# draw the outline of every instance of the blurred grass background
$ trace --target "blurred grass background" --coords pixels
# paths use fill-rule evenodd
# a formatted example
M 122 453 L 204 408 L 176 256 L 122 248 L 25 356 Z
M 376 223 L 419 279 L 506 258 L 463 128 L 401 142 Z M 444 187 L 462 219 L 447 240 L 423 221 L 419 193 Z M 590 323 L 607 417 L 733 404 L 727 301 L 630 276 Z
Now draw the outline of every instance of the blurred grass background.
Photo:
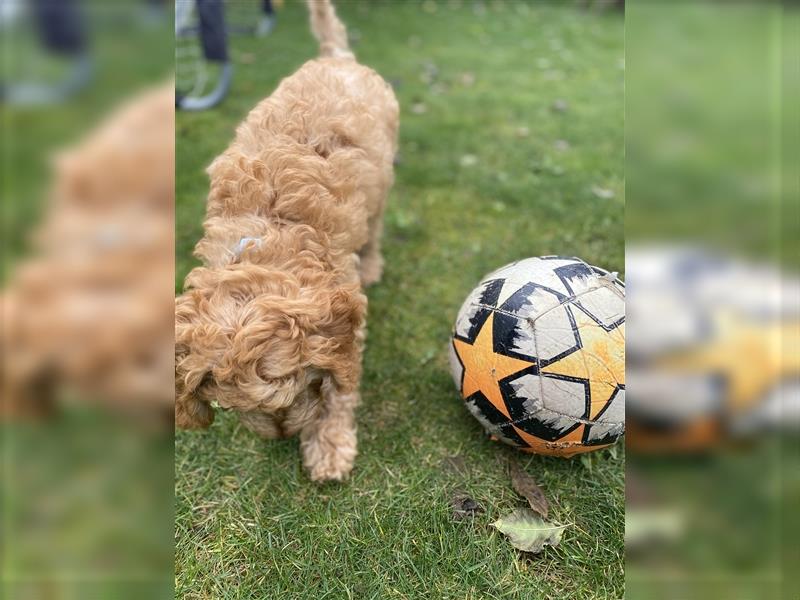
M 800 264 L 800 224 L 786 212 L 796 205 L 796 179 L 782 179 L 782 168 L 791 166 L 781 160 L 797 149 L 796 134 L 799 121 L 795 107 L 798 89 L 796 37 L 799 13 L 796 7 L 747 2 L 729 6 L 712 2 L 679 5 L 663 2 L 633 1 L 626 10 L 627 58 L 626 117 L 626 190 L 632 200 L 626 215 L 628 241 L 654 240 L 702 242 L 730 252 L 766 259 L 778 259 L 782 253 L 786 265 L 796 269 Z
M 176 595 L 185 598 L 283 597 L 380 598 L 621 598 L 623 594 L 624 449 L 622 445 L 574 460 L 521 456 L 522 463 L 548 493 L 553 520 L 570 525 L 560 546 L 535 557 L 520 556 L 489 523 L 521 503 L 511 488 L 505 462 L 516 454 L 486 439 L 459 399 L 447 367 L 446 345 L 453 320 L 463 298 L 485 273 L 521 257 L 549 254 L 577 255 L 596 265 L 622 272 L 624 265 L 623 214 L 623 20 L 621 12 L 585 10 L 571 3 L 439 1 L 413 2 L 344 2 L 336 2 L 359 58 L 393 84 L 401 104 L 401 135 L 397 182 L 389 198 L 384 246 L 387 263 L 383 281 L 369 290 L 369 325 L 359 422 L 360 450 L 352 480 L 340 485 L 314 486 L 302 471 L 297 440 L 264 442 L 240 427 L 234 416 L 221 414 L 209 432 L 176 434 Z M 230 44 L 236 71 L 230 95 L 213 111 L 177 114 L 176 290 L 193 265 L 191 250 L 201 235 L 208 182 L 203 170 L 232 139 L 235 126 L 279 81 L 317 53 L 302 3 L 286 1 L 273 33 L 264 39 L 235 35 Z M 487 510 L 473 520 L 453 522 L 449 502 L 458 490 L 469 494 Z M 256 3 L 238 2 L 231 7 L 237 21 L 259 18 Z

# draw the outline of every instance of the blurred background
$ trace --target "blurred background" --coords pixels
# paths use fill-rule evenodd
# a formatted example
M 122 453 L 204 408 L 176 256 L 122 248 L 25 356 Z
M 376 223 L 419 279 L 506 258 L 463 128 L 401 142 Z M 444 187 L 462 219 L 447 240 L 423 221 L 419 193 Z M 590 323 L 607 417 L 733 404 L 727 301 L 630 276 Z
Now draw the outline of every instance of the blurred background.
M 798 207 L 798 9 L 789 3 L 723 2 L 672 3 L 629 1 L 626 10 L 626 256 L 629 331 L 627 361 L 626 593 L 628 598 L 708 599 L 798 598 L 798 506 L 800 502 L 800 411 L 798 405 L 800 366 L 800 221 Z
M 0 342 L 2 476 L 0 480 L 0 591 L 2 598 L 144 598 L 172 596 L 172 359 L 174 207 L 173 5 L 149 1 L 3 0 L 0 4 L 2 63 L 0 70 L 0 118 L 2 122 L 2 274 Z

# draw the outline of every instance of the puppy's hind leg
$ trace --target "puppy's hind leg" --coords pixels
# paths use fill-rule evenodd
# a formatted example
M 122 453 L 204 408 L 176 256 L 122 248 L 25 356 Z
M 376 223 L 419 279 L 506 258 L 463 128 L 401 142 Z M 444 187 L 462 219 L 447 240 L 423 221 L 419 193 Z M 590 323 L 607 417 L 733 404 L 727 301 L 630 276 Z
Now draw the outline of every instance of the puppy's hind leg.
M 322 387 L 323 400 L 321 413 L 301 431 L 301 444 L 305 467 L 309 470 L 311 479 L 315 481 L 344 480 L 351 472 L 357 452 L 356 428 L 354 418 L 354 411 L 359 399 L 357 392 L 339 393 L 332 384 L 328 383 Z

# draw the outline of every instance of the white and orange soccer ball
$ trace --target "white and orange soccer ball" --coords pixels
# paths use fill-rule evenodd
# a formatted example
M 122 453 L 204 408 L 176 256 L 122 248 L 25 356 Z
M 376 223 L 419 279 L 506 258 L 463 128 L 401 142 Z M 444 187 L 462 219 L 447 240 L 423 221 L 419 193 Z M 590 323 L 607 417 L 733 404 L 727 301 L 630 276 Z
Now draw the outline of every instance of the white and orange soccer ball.
M 625 286 L 615 275 L 576 258 L 546 256 L 518 261 L 487 275 L 468 297 L 459 311 L 450 348 L 451 373 L 467 407 L 492 437 L 527 452 L 566 457 L 612 445 L 625 431 Z

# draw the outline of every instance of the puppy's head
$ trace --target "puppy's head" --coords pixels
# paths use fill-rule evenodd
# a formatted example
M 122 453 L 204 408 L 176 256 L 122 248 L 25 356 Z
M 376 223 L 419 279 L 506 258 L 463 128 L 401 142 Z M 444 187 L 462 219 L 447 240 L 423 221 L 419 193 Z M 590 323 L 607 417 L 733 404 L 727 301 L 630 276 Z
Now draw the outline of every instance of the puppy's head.
M 317 413 L 322 386 L 331 386 L 344 392 L 357 388 L 360 373 L 359 349 L 367 302 L 357 284 L 335 285 L 330 275 L 322 275 L 315 281 L 301 281 L 292 275 L 251 265 L 237 265 L 221 269 L 196 268 L 187 279 L 188 292 L 176 299 L 176 424 L 184 428 L 207 427 L 213 420 L 212 402 L 240 411 L 245 423 L 267 437 L 294 434 Z

